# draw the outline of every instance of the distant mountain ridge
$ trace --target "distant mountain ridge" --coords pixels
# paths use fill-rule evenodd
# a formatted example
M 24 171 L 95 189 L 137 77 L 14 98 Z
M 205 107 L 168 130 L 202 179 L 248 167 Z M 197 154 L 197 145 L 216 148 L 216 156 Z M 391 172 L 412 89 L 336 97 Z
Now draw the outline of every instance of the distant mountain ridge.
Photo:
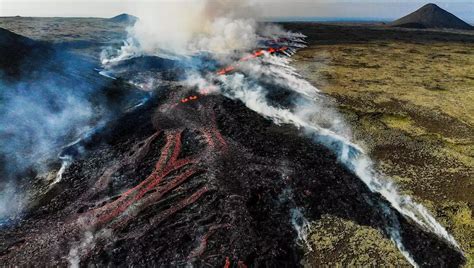
M 465 22 L 454 15 L 434 4 L 430 3 L 422 7 L 414 12 L 407 15 L 391 23 L 390 25 L 395 27 L 416 28 L 448 28 L 452 29 L 473 30 L 474 27 Z
M 132 15 L 124 13 L 121 14 L 116 16 L 109 19 L 109 21 L 120 23 L 135 23 L 138 19 L 139 18 Z

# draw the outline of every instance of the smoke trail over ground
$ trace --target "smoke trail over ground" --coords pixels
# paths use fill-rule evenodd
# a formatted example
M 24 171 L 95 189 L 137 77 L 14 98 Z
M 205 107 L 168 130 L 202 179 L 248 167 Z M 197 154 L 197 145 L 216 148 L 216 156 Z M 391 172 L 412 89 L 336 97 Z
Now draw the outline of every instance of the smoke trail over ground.
M 46 158 L 53 148 L 61 147 L 66 136 L 76 136 L 80 133 L 86 131 L 94 115 L 92 106 L 82 94 L 87 94 L 86 88 L 78 88 L 71 90 L 57 85 L 55 81 L 48 80 L 44 81 L 36 80 L 37 86 L 29 86 L 22 83 L 6 87 L 2 92 L 3 105 L 0 126 L 0 132 L 4 138 L 0 140 L 2 153 L 10 156 L 10 168 L 17 170 L 28 166 L 34 163 L 40 163 Z
M 332 150 L 343 164 L 351 170 L 374 192 L 380 193 L 394 208 L 426 229 L 440 236 L 458 248 L 458 244 L 447 232 L 430 214 L 424 207 L 412 201 L 410 197 L 400 195 L 395 186 L 389 179 L 375 171 L 369 158 L 359 146 L 352 142 L 349 136 L 350 132 L 341 118 L 334 109 L 324 103 L 325 97 L 320 95 L 314 87 L 313 93 L 302 85 L 295 89 L 295 85 L 305 84 L 297 75 L 280 76 L 280 81 L 273 79 L 280 86 L 284 89 L 299 93 L 300 97 L 293 100 L 291 104 L 286 107 L 278 104 L 274 105 L 269 97 L 275 89 L 262 84 L 263 79 L 253 79 L 260 76 L 254 74 L 259 71 L 263 75 L 267 73 L 277 74 L 285 72 L 280 69 L 289 68 L 278 65 L 264 65 L 269 62 L 263 59 L 261 63 L 248 63 L 256 65 L 251 68 L 252 74 L 243 73 L 246 69 L 241 69 L 242 73 L 238 73 L 216 78 L 224 85 L 221 89 L 223 94 L 231 98 L 241 100 L 251 109 L 271 119 L 276 123 L 292 124 L 302 129 L 317 142 L 324 144 Z M 399 249 L 414 266 L 414 260 L 406 250 L 401 239 L 399 223 L 396 217 L 390 209 L 381 207 L 380 212 L 385 214 L 387 226 L 386 231 Z M 270 68 L 270 72 L 263 69 Z M 289 79 L 284 86 L 285 79 Z M 272 60 L 278 62 L 278 58 Z
M 267 99 L 268 91 L 254 82 L 248 82 L 243 74 L 236 74 L 225 77 L 223 83 L 227 87 L 223 89 L 225 95 L 231 98 L 238 99 L 245 103 L 247 107 L 271 119 L 278 124 L 292 124 L 304 130 L 309 135 L 313 137 L 316 141 L 321 143 L 332 149 L 338 156 L 340 160 L 345 160 L 344 164 L 352 164 L 351 162 L 345 159 L 357 159 L 363 153 L 361 149 L 347 138 L 334 131 L 342 128 L 342 121 L 336 117 L 336 113 L 330 109 L 321 109 L 316 101 L 309 106 L 294 106 L 293 109 L 276 107 L 271 105 Z M 387 218 L 387 231 L 392 239 L 399 249 L 409 262 L 416 265 L 410 253 L 406 251 L 402 241 L 398 222 L 390 210 L 381 210 Z M 333 117 L 334 123 L 325 124 L 325 121 Z M 301 105 L 302 101 L 297 101 L 298 105 Z M 326 118 L 322 121 L 318 118 Z M 310 112 L 312 106 L 314 110 Z
M 39 173 L 47 172 L 51 168 L 50 163 L 56 160 L 61 147 L 69 140 L 90 129 L 94 122 L 100 118 L 98 109 L 93 106 L 90 96 L 102 85 L 75 76 L 79 71 L 88 69 L 89 64 L 83 61 L 76 61 L 72 55 L 53 52 L 46 48 L 43 54 L 49 55 L 43 58 L 25 57 L 19 62 L 20 72 L 15 78 L 4 74 L 0 76 L 0 139 L 1 173 L 3 177 L 0 186 L 0 196 L 3 200 L 0 204 L 0 218 L 17 215 L 26 203 L 24 190 L 18 191 L 19 184 L 33 178 Z
M 6 73 L 0 72 L 0 141 L 0 173 L 2 177 L 0 184 L 0 219 L 18 214 L 23 206 L 27 201 L 26 192 L 28 187 L 37 176 L 45 177 L 48 172 L 60 169 L 58 176 L 47 183 L 60 181 L 62 175 L 71 159 L 58 159 L 58 155 L 66 144 L 81 137 L 102 122 L 109 120 L 122 104 L 122 100 L 132 95 L 126 89 L 120 92 L 108 79 L 104 79 L 94 71 L 94 63 L 67 52 L 57 50 L 48 45 L 36 45 L 35 41 L 24 38 L 28 44 L 34 44 L 39 51 L 32 50 L 19 56 L 11 55 L 17 62 L 12 60 L 11 64 L 18 67 L 18 72 Z M 20 50 L 23 44 L 5 44 L 15 46 Z M 59 168 L 58 161 L 63 161 L 63 166 Z

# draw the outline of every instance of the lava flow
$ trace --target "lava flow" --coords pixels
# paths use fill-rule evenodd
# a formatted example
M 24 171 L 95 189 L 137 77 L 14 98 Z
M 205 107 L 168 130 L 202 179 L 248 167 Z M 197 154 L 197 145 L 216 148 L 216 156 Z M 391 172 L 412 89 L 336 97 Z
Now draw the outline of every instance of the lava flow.
M 161 152 L 161 154 L 152 171 L 147 178 L 134 187 L 120 194 L 119 198 L 100 207 L 87 212 L 83 215 L 87 222 L 96 229 L 109 225 L 114 229 L 124 227 L 136 214 L 150 206 L 157 203 L 168 193 L 172 191 L 198 173 L 206 171 L 202 166 L 205 151 L 196 155 L 180 158 L 182 147 L 182 138 L 184 127 L 165 130 L 163 131 L 166 142 Z M 196 131 L 200 133 L 207 143 L 206 152 L 220 150 L 226 147 L 226 142 L 217 129 L 214 120 L 213 112 L 209 110 L 206 112 L 208 122 L 202 127 L 197 128 Z M 195 202 L 210 189 L 204 186 L 169 209 L 164 211 L 155 217 L 157 221 L 161 221 L 172 214 L 185 207 Z M 150 148 L 152 143 L 160 136 L 161 131 L 158 131 L 142 142 L 144 145 L 131 157 L 133 162 L 145 155 Z M 106 172 L 106 176 L 101 178 L 93 189 L 96 192 L 104 190 L 106 186 L 110 183 L 110 174 L 114 172 L 120 166 L 115 166 L 108 172 Z M 195 95 L 193 95 L 188 97 L 181 99 L 182 104 L 199 98 Z M 201 106 L 205 110 L 208 108 Z
M 289 48 L 285 46 L 277 48 L 271 47 L 267 49 L 262 49 L 255 52 L 251 54 L 241 58 L 237 63 L 238 65 L 238 62 L 243 62 L 256 58 L 263 56 L 267 53 L 272 54 L 285 51 Z M 225 75 L 237 69 L 236 68 L 235 66 L 231 65 L 217 71 L 216 74 L 221 75 Z M 196 100 L 200 97 L 197 95 L 190 95 L 192 96 L 185 97 L 180 100 L 181 103 L 187 103 L 187 102 Z M 200 90 L 201 93 L 205 95 L 209 92 L 209 90 L 205 88 Z
M 257 58 L 265 55 L 265 53 L 274 54 L 274 53 L 283 52 L 289 49 L 285 46 L 277 48 L 271 47 L 267 49 L 262 49 L 240 59 L 239 62 L 243 62 L 247 61 L 251 59 Z M 218 76 L 219 75 L 224 75 L 233 71 L 237 68 L 236 67 L 231 65 L 217 71 Z
M 88 156 L 74 161 L 64 172 L 62 180 L 55 184 L 53 190 L 61 189 L 56 194 L 46 197 L 30 220 L 25 221 L 15 230 L 15 240 L 11 239 L 10 231 L 0 234 L 5 243 L 0 243 L 0 262 L 9 265 L 29 266 L 47 261 L 52 266 L 78 265 L 91 266 L 187 266 L 191 265 L 217 267 L 299 267 L 303 253 L 299 241 L 304 238 L 299 225 L 304 213 L 296 217 L 294 211 L 304 211 L 308 221 L 321 219 L 324 214 L 380 230 L 387 230 L 387 218 L 380 212 L 380 208 L 393 211 L 394 219 L 400 222 L 401 234 L 417 261 L 428 260 L 430 265 L 442 263 L 462 263 L 462 256 L 443 241 L 408 221 L 389 206 L 379 194 L 375 194 L 340 162 L 331 151 L 302 136 L 300 132 L 289 124 L 275 125 L 267 118 L 253 111 L 243 103 L 217 94 L 207 94 L 216 90 L 212 84 L 195 92 L 172 82 L 168 91 L 157 91 L 148 102 L 124 115 L 91 140 L 91 150 Z M 293 49 L 283 46 L 259 50 L 216 72 L 215 75 L 226 75 L 236 70 L 242 62 L 275 53 L 291 53 Z M 43 231 L 42 226 L 52 226 Z

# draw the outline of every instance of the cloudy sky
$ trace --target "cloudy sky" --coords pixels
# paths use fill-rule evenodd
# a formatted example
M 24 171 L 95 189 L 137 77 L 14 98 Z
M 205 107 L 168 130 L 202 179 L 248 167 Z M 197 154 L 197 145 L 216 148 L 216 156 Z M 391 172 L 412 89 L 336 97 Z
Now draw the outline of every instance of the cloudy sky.
M 285 0 L 249 0 L 263 17 L 301 17 L 344 18 L 379 18 L 390 19 L 397 18 L 410 12 L 429 1 L 411 0 Z M 170 1 L 176 2 L 197 1 L 200 0 L 0 0 L 0 16 L 75 16 L 110 17 L 124 12 L 133 14 L 138 8 L 159 8 L 159 3 Z M 446 0 L 433 2 L 469 22 L 474 22 L 474 0 Z M 243 0 L 234 0 L 240 2 Z

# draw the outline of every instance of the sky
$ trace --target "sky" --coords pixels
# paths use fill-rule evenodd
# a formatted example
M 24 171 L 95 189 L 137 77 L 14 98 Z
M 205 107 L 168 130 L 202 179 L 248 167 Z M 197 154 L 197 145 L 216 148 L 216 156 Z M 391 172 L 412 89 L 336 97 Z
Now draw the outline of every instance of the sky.
M 430 1 L 409 0 L 287 0 L 247 0 L 255 6 L 257 12 L 264 17 L 301 17 L 336 18 L 351 18 L 368 19 L 372 18 L 383 19 L 395 19 L 405 15 L 415 10 Z M 162 2 L 173 2 L 200 1 L 198 0 L 0 0 L 0 16 L 38 16 L 47 17 L 51 16 L 66 17 L 112 17 L 121 13 L 128 13 L 133 14 L 138 8 L 158 8 Z M 474 0 L 445 0 L 433 2 L 464 20 L 474 23 Z

